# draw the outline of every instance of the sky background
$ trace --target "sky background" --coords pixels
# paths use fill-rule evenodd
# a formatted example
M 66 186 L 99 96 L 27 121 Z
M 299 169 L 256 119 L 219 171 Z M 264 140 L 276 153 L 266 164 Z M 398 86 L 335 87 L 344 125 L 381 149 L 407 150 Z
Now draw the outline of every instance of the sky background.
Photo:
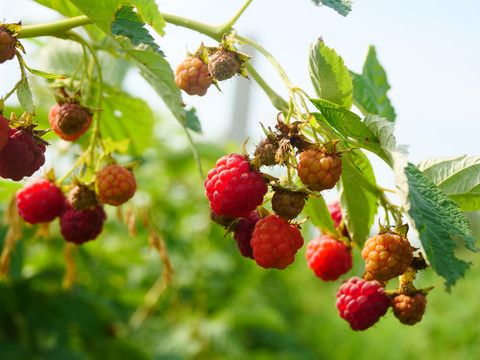
M 470 0 L 458 2 L 432 0 L 395 2 L 378 0 L 358 1 L 353 4 L 352 12 L 345 18 L 329 8 L 316 6 L 309 0 L 254 0 L 235 26 L 239 34 L 254 39 L 275 57 L 294 84 L 314 96 L 308 70 L 308 47 L 322 36 L 327 46 L 334 48 L 343 59 L 348 68 L 356 72 L 361 71 L 369 45 L 374 45 L 380 62 L 386 71 L 391 88 L 388 94 L 397 113 L 396 136 L 398 144 L 409 145 L 409 160 L 414 163 L 431 156 L 480 155 L 480 112 L 478 108 L 480 79 L 480 24 L 478 20 L 480 2 Z M 231 136 L 231 124 L 238 86 L 249 82 L 245 78 L 236 78 L 221 83 L 222 93 L 212 87 L 204 98 L 183 94 L 185 104 L 196 107 L 205 135 L 196 139 L 223 141 Z M 243 0 L 218 1 L 157 0 L 161 12 L 179 15 L 213 25 L 227 21 L 243 3 Z M 213 40 L 190 30 L 167 24 L 165 37 L 155 36 L 173 69 L 184 59 L 187 50 L 194 53 L 202 41 L 208 46 L 217 45 Z M 277 111 L 253 80 L 248 87 L 250 91 L 247 120 L 247 135 L 253 145 L 261 138 L 260 122 L 268 126 L 275 125 Z M 59 15 L 29 0 L 6 1 L 0 0 L 0 12 L 5 23 L 22 21 L 24 25 L 56 20 Z M 135 71 L 127 77 L 126 86 L 134 94 L 148 100 L 154 109 L 165 111 L 162 101 Z M 260 54 L 254 53 L 252 64 L 273 89 L 286 98 L 286 90 L 280 78 L 268 61 Z M 18 65 L 1 64 L 0 96 L 6 93 L 19 78 Z M 383 186 L 393 186 L 393 176 L 383 163 L 371 158 L 377 173 L 377 181 Z M 23 39 L 27 52 L 34 45 Z

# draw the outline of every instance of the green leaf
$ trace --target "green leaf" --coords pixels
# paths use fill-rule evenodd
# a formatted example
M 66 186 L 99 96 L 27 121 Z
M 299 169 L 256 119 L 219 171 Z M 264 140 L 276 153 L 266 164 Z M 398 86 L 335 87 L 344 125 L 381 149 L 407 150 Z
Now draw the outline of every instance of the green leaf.
M 197 133 L 201 134 L 202 133 L 202 129 L 201 124 L 196 114 L 196 110 L 197 109 L 193 108 L 186 112 L 186 119 L 185 126 L 190 129 Z
M 128 150 L 131 140 L 129 138 L 117 141 L 113 140 L 109 137 L 110 138 L 103 139 L 104 152 L 108 154 L 114 153 L 115 152 L 122 153 L 126 153 Z
M 480 157 L 476 156 L 468 156 L 464 155 L 459 157 L 431 158 L 421 161 L 417 166 L 429 179 L 459 205 L 463 211 L 475 211 L 480 210 Z
M 353 78 L 353 96 L 356 106 L 365 114 L 369 113 L 373 114 L 377 114 L 394 123 L 396 116 L 395 112 L 387 95 L 387 93 L 390 88 L 385 71 L 378 61 L 376 55 L 375 47 L 370 46 L 368 54 L 364 65 L 362 74 L 357 74 L 351 71 L 350 73 Z
M 18 88 L 16 89 L 17 97 L 23 109 L 27 112 L 31 114 L 35 114 L 35 108 L 33 102 L 33 96 L 26 77 L 24 77 L 20 80 Z
M 35 2 L 52 9 L 67 17 L 73 17 L 81 15 L 81 12 L 73 5 L 68 1 L 48 0 L 35 0 Z
M 303 212 L 309 219 L 313 225 L 320 229 L 322 233 L 327 234 L 336 234 L 338 233 L 334 225 L 334 222 L 323 197 L 318 197 L 314 198 L 309 198 L 304 207 Z
M 404 167 L 404 178 L 396 177 L 401 183 L 397 186 L 399 197 L 411 220 L 412 224 L 418 233 L 423 248 L 430 264 L 435 271 L 446 280 L 446 288 L 449 292 L 451 287 L 460 278 L 464 276 L 469 264 L 462 260 L 455 257 L 454 252 L 457 247 L 456 240 L 462 240 L 466 248 L 473 251 L 478 251 L 474 244 L 476 240 L 469 226 L 469 221 L 456 203 L 443 192 L 419 170 L 413 164 L 409 163 Z
M 342 172 L 340 180 L 337 184 L 337 189 L 339 193 L 342 215 L 352 240 L 361 248 L 368 237 L 376 215 L 378 206 L 377 201 L 375 176 L 370 162 L 366 156 L 362 151 L 359 150 L 348 153 L 355 165 L 345 159 L 342 162 Z M 344 157 L 348 157 L 345 153 Z
M 157 52 L 150 45 L 142 43 L 134 45 L 130 38 L 122 35 L 115 36 L 111 31 L 111 25 L 115 20 L 114 16 L 117 11 L 125 2 L 121 0 L 105 0 L 100 7 L 97 0 L 69 0 L 76 6 L 98 26 L 102 30 L 109 36 L 113 38 L 129 57 L 131 62 L 140 69 L 142 75 L 151 85 L 154 89 L 164 101 L 178 121 L 185 125 L 186 115 L 180 91 L 174 80 L 174 74 L 168 62 Z M 139 15 L 144 16 L 147 8 L 149 12 L 145 17 L 148 21 L 152 21 L 152 14 L 158 14 L 154 17 L 155 25 L 157 29 L 161 27 L 158 22 L 161 17 L 156 4 L 154 0 L 141 0 L 127 2 L 130 4 L 136 5 Z
M 353 1 L 347 0 L 312 0 L 315 4 L 320 5 L 324 5 L 333 9 L 343 16 L 347 16 L 351 10 L 352 2 Z
M 362 141 L 360 142 L 378 143 L 378 139 L 374 133 L 368 129 L 368 127 L 362 122 L 360 117 L 354 113 L 334 103 L 324 100 L 310 99 L 314 106 L 321 111 L 322 114 L 329 125 L 335 129 L 341 134 L 346 137 L 350 137 Z M 316 119 L 320 121 L 323 119 Z
M 316 93 L 319 98 L 330 101 L 347 109 L 351 108 L 353 100 L 353 89 L 352 80 L 348 70 L 344 64 L 343 60 L 334 50 L 327 47 L 322 40 L 310 46 L 309 57 L 309 69 L 310 77 Z

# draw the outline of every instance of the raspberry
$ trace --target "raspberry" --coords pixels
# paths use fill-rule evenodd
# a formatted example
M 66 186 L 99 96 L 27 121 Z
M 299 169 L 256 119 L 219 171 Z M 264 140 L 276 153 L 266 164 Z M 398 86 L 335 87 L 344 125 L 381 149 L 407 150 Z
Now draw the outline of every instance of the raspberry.
M 387 281 L 404 273 L 411 262 L 413 258 L 413 249 L 407 239 L 403 238 L 399 235 L 390 233 L 380 233 L 367 240 L 364 245 L 361 255 L 365 261 L 365 267 L 367 272 L 375 279 L 379 281 Z
M 210 209 L 210 219 L 214 222 L 224 227 L 224 228 L 228 228 L 232 223 L 235 219 L 235 218 L 228 216 L 218 215 L 212 210 L 214 209 Z
M 341 210 L 340 203 L 338 200 L 328 204 L 327 207 L 333 219 L 335 228 L 339 228 L 339 227 L 342 223 L 343 216 Z M 350 236 L 348 230 L 345 225 L 343 223 L 343 227 L 339 229 L 342 235 L 350 239 Z
M 376 281 L 369 281 L 354 277 L 343 282 L 336 294 L 336 306 L 342 318 L 349 322 L 350 326 L 353 330 L 364 330 L 375 324 L 387 311 L 390 305 L 390 299 L 384 291 L 384 288 Z
M 237 243 L 238 248 L 243 256 L 253 259 L 253 250 L 250 243 L 252 236 L 256 223 L 260 220 L 260 216 L 258 212 L 254 211 L 247 217 L 240 219 L 235 229 L 233 236 L 234 239 Z
M 92 120 L 92 116 L 85 108 L 78 104 L 66 102 L 61 105 L 57 104 L 53 106 L 50 110 L 48 117 L 50 125 L 56 134 L 66 141 L 75 141 L 89 129 Z
M 208 69 L 210 73 L 216 80 L 221 81 L 226 80 L 234 76 L 240 68 L 241 63 L 237 57 L 234 52 L 222 49 L 217 51 L 210 57 L 208 65 Z
M 18 190 L 16 194 L 16 202 L 19 214 L 23 220 L 31 224 L 41 223 L 53 221 L 58 216 L 60 216 L 65 204 L 65 197 L 59 187 L 46 179 L 40 178 L 42 179 L 33 179 L 27 182 L 22 189 Z
M 250 244 L 253 250 L 253 256 L 258 265 L 265 268 L 272 268 L 283 269 L 294 262 L 294 257 L 298 249 L 302 247 L 304 243 L 300 230 L 295 226 L 290 224 L 285 220 L 276 215 L 271 214 L 256 223 Z
M 342 162 L 340 157 L 334 154 L 329 155 L 319 150 L 313 149 L 309 149 L 302 152 L 299 157 L 299 161 L 297 167 L 298 174 L 302 182 L 312 191 L 320 191 L 333 188 L 339 179 L 342 171 Z
M 333 281 L 338 279 L 342 275 L 348 272 L 352 268 L 353 264 L 351 251 L 344 243 L 333 238 L 327 235 L 322 235 L 308 242 L 306 253 L 306 257 L 308 261 L 308 266 L 314 270 L 316 276 L 325 281 Z
M 188 95 L 197 95 L 202 96 L 206 94 L 207 90 L 212 83 L 212 80 L 208 70 L 208 66 L 199 58 L 195 57 L 187 57 L 176 69 L 175 81 L 180 89 L 184 90 Z
M 271 201 L 273 211 L 279 216 L 287 220 L 295 219 L 300 213 L 305 205 L 305 199 L 306 195 L 302 192 L 297 192 L 276 190 L 274 194 Z
M 255 150 L 254 155 L 259 158 L 260 165 L 271 166 L 276 164 L 275 158 L 276 152 L 278 147 L 274 145 L 270 139 L 267 138 L 260 141 Z
M 210 207 L 214 210 L 217 215 L 224 215 L 234 217 L 246 217 L 258 206 L 262 204 L 264 196 L 268 190 L 267 186 L 263 180 L 260 172 L 250 170 L 248 161 L 241 155 L 233 153 L 218 160 L 214 169 L 209 171 L 204 184 L 207 196 L 210 201 Z
M 96 177 L 99 199 L 104 203 L 109 204 L 114 206 L 118 206 L 124 203 L 134 196 L 136 189 L 136 181 L 133 172 L 117 164 L 113 164 L 105 167 L 98 172 Z
M 20 181 L 26 176 L 30 176 L 40 168 L 44 164 L 45 160 L 44 151 L 45 153 L 45 145 L 36 143 L 30 134 L 24 130 L 14 128 L 10 128 L 8 132 L 8 141 L 6 145 L 0 153 L 0 176 L 4 178 L 9 178 L 15 181 Z
M 402 323 L 408 325 L 413 325 L 421 320 L 425 311 L 427 301 L 425 296 L 420 291 L 414 295 L 410 296 L 406 294 L 401 294 L 394 297 L 392 302 L 392 306 L 394 314 L 400 321 Z
M 15 44 L 15 38 L 10 34 L 6 31 L 2 29 L 1 24 L 0 27 L 0 64 L 6 62 L 4 61 L 10 60 L 14 57 L 16 53 Z
M 72 207 L 69 203 L 66 210 L 60 217 L 60 227 L 61 233 L 65 240 L 80 245 L 86 242 L 94 239 L 99 235 L 102 230 L 104 221 L 106 220 L 106 214 L 101 203 L 100 203 L 90 209 L 78 210 Z
M 9 128 L 8 119 L 4 117 L 4 116 L 0 114 L 0 153 L 2 150 L 6 145 L 8 141 L 8 136 Z
M 98 201 L 95 191 L 89 188 L 88 186 L 78 184 L 73 187 L 69 193 L 68 197 L 68 201 L 72 206 L 74 208 L 78 210 L 82 210 L 90 208 L 96 205 Z

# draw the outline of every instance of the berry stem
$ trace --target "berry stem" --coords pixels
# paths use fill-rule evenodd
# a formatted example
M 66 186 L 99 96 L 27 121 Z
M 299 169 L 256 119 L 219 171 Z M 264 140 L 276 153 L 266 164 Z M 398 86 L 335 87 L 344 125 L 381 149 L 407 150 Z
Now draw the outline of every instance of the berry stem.
M 213 26 L 193 20 L 189 19 L 179 16 L 165 13 L 161 13 L 161 15 L 165 21 L 171 24 L 187 28 L 198 32 L 208 36 L 217 41 L 221 42 L 225 30 L 223 26 Z
M 266 94 L 269 98 L 274 107 L 279 110 L 282 111 L 288 108 L 288 103 L 269 86 L 258 73 L 251 64 L 245 62 L 245 67 L 250 75 L 251 75 Z
M 228 32 L 231 29 L 238 19 L 243 13 L 251 3 L 254 0 L 247 0 L 237 12 L 230 20 L 223 24 L 218 27 L 225 29 L 222 33 Z
M 78 27 L 93 23 L 87 16 L 82 15 L 82 16 L 75 17 L 52 22 L 34 25 L 26 26 L 23 27 L 17 37 L 17 39 L 26 38 L 33 38 L 43 36 L 56 36 L 66 31 Z

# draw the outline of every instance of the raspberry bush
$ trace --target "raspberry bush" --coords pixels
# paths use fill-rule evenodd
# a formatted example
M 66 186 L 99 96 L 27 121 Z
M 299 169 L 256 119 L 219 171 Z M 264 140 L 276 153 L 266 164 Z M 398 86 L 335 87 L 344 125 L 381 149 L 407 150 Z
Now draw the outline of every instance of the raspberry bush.
M 255 319 L 270 296 L 279 302 L 303 291 L 301 281 L 321 280 L 338 282 L 335 307 L 354 331 L 370 329 L 390 310 L 402 324 L 418 324 L 426 312 L 427 294 L 434 287 L 414 279 L 423 270 L 443 280 L 447 292 L 467 273 L 470 263 L 456 256 L 463 250 L 478 251 L 474 232 L 465 213 L 479 211 L 480 159 L 477 155 L 452 158 L 428 158 L 415 165 L 410 162 L 404 146 L 397 144 L 393 131 L 397 120 L 388 95 L 389 84 L 372 46 L 369 50 L 362 73 L 353 72 L 329 43 L 314 35 L 307 59 L 312 88 L 307 91 L 296 86 L 274 56 L 260 44 L 241 34 L 247 31 L 236 24 L 253 1 L 246 0 L 230 20 L 215 26 L 160 11 L 155 1 L 105 1 L 100 4 L 87 0 L 71 0 L 63 2 L 36 1 L 66 18 L 50 23 L 27 24 L 6 18 L 0 27 L 0 64 L 18 62 L 18 80 L 10 89 L 2 89 L 0 104 L 0 166 L 2 210 L 6 224 L 0 259 L 0 278 L 7 278 L 11 267 L 17 277 L 35 275 L 48 259 L 52 266 L 64 265 L 62 287 L 70 289 L 104 275 L 102 266 L 111 267 L 113 273 L 129 267 L 125 288 L 115 290 L 120 301 L 136 297 L 123 291 L 151 284 L 142 298 L 124 308 L 137 310 L 117 317 L 131 320 L 117 332 L 115 320 L 98 326 L 93 336 L 72 326 L 62 331 L 73 335 L 68 344 L 92 344 L 92 351 L 111 347 L 115 341 L 92 341 L 105 332 L 114 339 L 136 331 L 150 315 L 171 305 L 181 307 L 188 297 L 212 302 L 203 308 L 208 316 L 219 303 L 238 307 L 238 314 L 228 319 L 232 324 L 247 314 Z M 218 91 L 229 92 L 228 83 L 260 87 L 266 96 L 262 100 L 271 111 L 270 119 L 251 114 L 260 136 L 240 144 L 216 141 L 205 146 L 200 116 L 192 105 Z M 159 36 L 169 36 L 169 24 L 196 32 L 205 38 L 194 53 L 166 54 Z M 140 74 L 162 101 L 170 113 L 159 119 L 148 102 L 130 94 L 127 74 Z M 230 281 L 242 287 L 254 284 L 265 293 L 253 297 L 246 288 L 241 301 L 224 301 L 229 295 L 221 282 Z M 266 57 L 285 87 L 281 88 L 256 70 L 252 57 Z M 198 320 L 199 329 L 185 337 L 196 347 L 215 331 L 216 327 Z M 391 169 L 396 189 L 386 189 L 371 160 L 375 157 Z M 38 351 L 32 357 L 97 358 L 60 349 L 56 354 L 32 345 Z M 313 1 L 346 16 L 350 9 L 350 1 Z M 20 317 L 8 320 L 25 343 L 41 337 L 27 334 Z M 212 295 L 185 285 L 194 280 L 209 282 L 219 293 Z M 286 293 L 268 293 L 284 277 L 292 288 Z M 221 357 L 207 352 L 216 347 L 209 343 L 191 357 Z M 22 43 L 32 39 L 43 52 L 25 52 Z M 160 264 L 148 264 L 147 249 L 156 250 Z M 105 276 L 105 286 L 116 286 L 118 278 Z M 43 246 L 54 255 L 37 256 L 37 248 Z M 109 253 L 116 259 L 106 264 L 97 259 Z M 329 304 L 306 302 L 311 307 L 328 309 Z M 243 310 L 242 303 L 255 297 L 255 304 Z M 150 278 L 152 268 L 162 274 L 157 280 Z M 334 311 L 335 294 L 330 293 L 330 310 Z M 166 124 L 170 114 L 179 124 Z M 119 233 L 129 240 L 119 246 Z M 341 283 L 339 279 L 349 272 L 352 277 Z M 179 152 L 186 142 L 192 151 Z M 333 195 L 337 200 L 327 205 L 326 200 Z M 251 54 L 240 52 L 249 44 Z M 156 309 L 156 303 L 164 295 L 163 304 Z M 184 60 L 174 65 L 174 55 Z M 186 133 L 180 140 L 176 128 Z M 201 177 L 190 167 L 194 162 Z M 98 308 L 88 313 L 105 314 Z M 305 247 L 303 238 L 313 239 Z M 168 251 L 175 253 L 171 263 Z M 41 69 L 29 67 L 35 62 Z

